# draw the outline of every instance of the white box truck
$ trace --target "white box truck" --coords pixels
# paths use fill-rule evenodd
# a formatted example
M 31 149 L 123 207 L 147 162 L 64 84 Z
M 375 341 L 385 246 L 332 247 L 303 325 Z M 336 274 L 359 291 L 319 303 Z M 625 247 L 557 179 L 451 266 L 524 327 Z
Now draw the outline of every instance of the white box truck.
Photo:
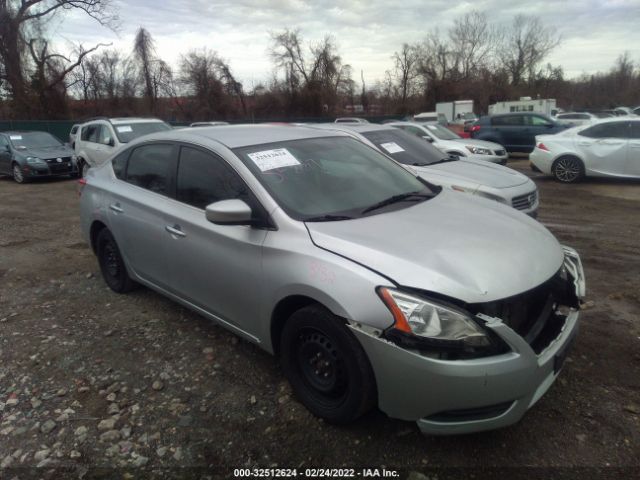
M 516 101 L 511 101 L 499 102 L 489 106 L 489 115 L 517 112 L 536 112 L 552 116 L 556 114 L 558 110 L 555 99 L 533 99 L 530 97 L 522 97 Z
M 457 100 L 459 101 L 447 102 L 441 102 L 436 104 L 436 112 L 444 114 L 448 123 L 464 124 L 466 122 L 471 121 L 475 121 L 476 118 L 473 112 L 473 100 Z

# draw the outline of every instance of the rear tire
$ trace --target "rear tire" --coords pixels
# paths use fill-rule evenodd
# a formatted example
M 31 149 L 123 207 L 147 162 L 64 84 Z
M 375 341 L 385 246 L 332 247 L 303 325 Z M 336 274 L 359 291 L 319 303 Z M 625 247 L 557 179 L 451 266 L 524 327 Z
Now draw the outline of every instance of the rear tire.
M 311 305 L 294 312 L 286 323 L 282 333 L 280 347 L 283 370 L 297 398 L 315 415 L 335 424 L 344 424 L 353 421 L 375 406 L 376 398 L 376 388 L 374 375 L 367 356 L 359 342 L 340 319 L 324 308 L 318 305 Z
M 96 242 L 96 247 L 97 255 L 102 275 L 108 286 L 116 293 L 126 293 L 136 288 L 137 284 L 130 278 L 116 242 L 114 238 L 108 229 L 104 228 L 98 235 Z
M 557 159 L 554 163 L 552 168 L 552 172 L 556 180 L 562 183 L 576 183 L 582 180 L 585 175 L 585 170 L 584 165 L 579 158 L 572 156 L 564 156 Z

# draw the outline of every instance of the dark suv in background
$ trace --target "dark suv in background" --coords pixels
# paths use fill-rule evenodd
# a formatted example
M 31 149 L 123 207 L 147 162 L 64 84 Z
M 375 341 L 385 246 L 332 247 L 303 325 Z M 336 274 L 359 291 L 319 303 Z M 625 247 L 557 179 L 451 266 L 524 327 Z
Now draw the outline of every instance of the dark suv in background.
M 567 128 L 546 115 L 537 113 L 509 113 L 481 117 L 470 129 L 471 138 L 502 144 L 509 152 L 522 152 L 529 153 L 535 148 L 535 135 L 554 134 Z

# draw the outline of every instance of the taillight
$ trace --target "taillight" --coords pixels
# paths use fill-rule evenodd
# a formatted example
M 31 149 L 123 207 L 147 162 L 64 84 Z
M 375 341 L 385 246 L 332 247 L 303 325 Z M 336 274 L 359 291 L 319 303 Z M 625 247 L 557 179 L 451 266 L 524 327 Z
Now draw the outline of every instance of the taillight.
M 77 188 L 78 196 L 80 197 L 84 188 L 87 183 L 86 179 L 84 178 L 80 178 L 78 181 L 78 190 Z
M 540 142 L 537 146 L 538 149 L 546 151 L 551 151 L 543 144 L 545 143 Z
M 470 128 L 470 132 L 478 132 L 481 128 L 481 126 L 479 125 L 474 125 Z

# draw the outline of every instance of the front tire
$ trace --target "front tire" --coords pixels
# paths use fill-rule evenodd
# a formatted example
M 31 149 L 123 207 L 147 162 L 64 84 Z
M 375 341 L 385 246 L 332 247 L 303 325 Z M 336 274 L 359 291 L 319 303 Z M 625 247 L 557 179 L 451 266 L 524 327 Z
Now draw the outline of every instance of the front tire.
M 296 311 L 288 320 L 282 332 L 280 347 L 283 370 L 297 398 L 315 415 L 335 424 L 344 424 L 353 421 L 375 406 L 376 394 L 375 378 L 368 359 L 359 342 L 340 319 L 319 305 L 312 305 Z
M 572 156 L 564 156 L 556 160 L 553 165 L 552 171 L 555 179 L 560 182 L 565 183 L 576 183 L 582 180 L 585 175 L 585 169 L 582 162 L 579 158 Z
M 14 163 L 12 167 L 12 175 L 15 182 L 19 184 L 22 184 L 27 182 L 27 180 L 22 171 L 19 164 L 18 163 Z
M 125 265 L 116 242 L 114 238 L 108 229 L 104 228 L 98 235 L 96 242 L 96 247 L 97 255 L 102 275 L 108 286 L 116 293 L 126 293 L 134 289 L 137 285 L 128 275 Z

